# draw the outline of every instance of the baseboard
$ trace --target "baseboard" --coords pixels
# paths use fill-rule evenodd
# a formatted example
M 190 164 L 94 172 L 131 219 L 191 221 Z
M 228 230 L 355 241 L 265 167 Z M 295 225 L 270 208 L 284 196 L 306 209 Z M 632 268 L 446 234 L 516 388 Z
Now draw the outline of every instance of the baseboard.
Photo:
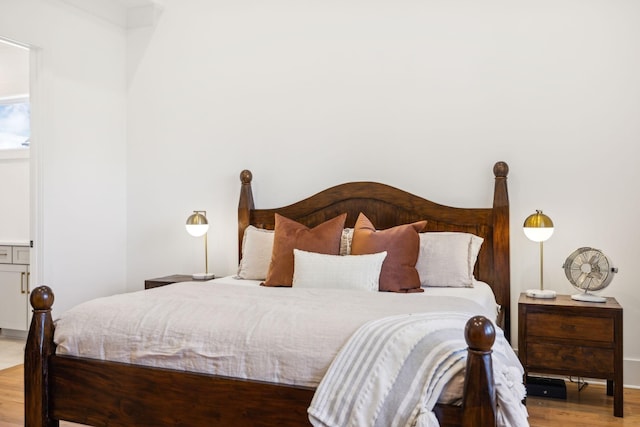
M 4 338 L 15 339 L 26 340 L 28 333 L 27 331 L 23 331 L 7 329 L 2 328 L 4 329 L 0 329 L 0 337 Z

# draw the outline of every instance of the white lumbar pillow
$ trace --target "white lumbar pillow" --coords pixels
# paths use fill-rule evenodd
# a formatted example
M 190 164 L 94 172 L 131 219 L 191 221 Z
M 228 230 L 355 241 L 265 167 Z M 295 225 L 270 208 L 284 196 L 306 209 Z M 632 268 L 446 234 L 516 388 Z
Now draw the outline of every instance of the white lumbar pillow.
M 378 291 L 380 273 L 387 251 L 374 254 L 358 255 L 345 255 L 347 256 L 321 254 L 294 249 L 294 264 L 293 287 L 306 288 L 324 288 Z

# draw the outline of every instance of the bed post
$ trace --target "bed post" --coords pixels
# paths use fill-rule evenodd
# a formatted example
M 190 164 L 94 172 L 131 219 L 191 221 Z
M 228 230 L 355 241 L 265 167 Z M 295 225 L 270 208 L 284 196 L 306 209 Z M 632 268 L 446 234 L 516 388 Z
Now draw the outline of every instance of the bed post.
M 49 358 L 55 351 L 53 340 L 54 326 L 51 314 L 51 308 L 54 301 L 54 294 L 48 286 L 40 286 L 32 291 L 30 301 L 33 308 L 33 315 L 25 348 L 24 365 L 25 413 L 25 427 L 57 427 L 59 422 L 49 418 Z
M 509 209 L 509 202 L 507 186 L 507 177 L 509 170 L 508 165 L 504 162 L 500 161 L 495 164 L 493 169 L 495 177 L 493 208 L 494 215 L 493 220 L 494 280 L 495 284 L 493 288 L 497 299 L 502 308 L 500 325 L 504 331 L 505 338 L 510 342 L 511 333 L 510 304 L 511 306 L 510 287 L 510 264 Z
M 245 229 L 250 225 L 250 213 L 254 208 L 254 203 L 251 186 L 252 174 L 249 170 L 244 170 L 240 173 L 241 187 L 238 209 L 238 263 L 242 256 L 242 243 Z
M 496 396 L 491 354 L 491 348 L 495 340 L 495 329 L 491 321 L 482 316 L 475 316 L 468 321 L 465 328 L 465 339 L 469 347 L 465 377 L 463 400 L 463 416 L 462 427 L 496 427 Z

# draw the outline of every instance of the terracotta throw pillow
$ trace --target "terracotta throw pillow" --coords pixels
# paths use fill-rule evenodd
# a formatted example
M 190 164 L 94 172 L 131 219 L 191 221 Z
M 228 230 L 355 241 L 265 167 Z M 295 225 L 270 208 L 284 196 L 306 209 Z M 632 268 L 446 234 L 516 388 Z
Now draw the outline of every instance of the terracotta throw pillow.
M 292 286 L 294 266 L 294 258 L 293 249 L 298 249 L 310 252 L 332 255 L 339 255 L 341 237 L 347 215 L 345 213 L 324 222 L 311 229 L 304 225 L 275 213 L 274 241 L 270 266 L 266 279 L 261 285 L 268 286 Z
M 379 291 L 404 292 L 423 292 L 420 286 L 420 278 L 415 267 L 418 257 L 420 243 L 419 232 L 425 228 L 427 221 L 421 221 L 377 231 L 372 223 L 364 214 L 360 213 L 355 225 L 351 249 L 352 255 L 378 253 L 387 250 L 387 256 L 383 263 L 379 283 Z

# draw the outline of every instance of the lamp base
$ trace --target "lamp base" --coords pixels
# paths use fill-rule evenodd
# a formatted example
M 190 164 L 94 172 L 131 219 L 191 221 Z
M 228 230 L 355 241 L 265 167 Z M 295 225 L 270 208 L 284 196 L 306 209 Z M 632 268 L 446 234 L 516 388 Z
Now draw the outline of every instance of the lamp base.
M 195 273 L 191 275 L 194 280 L 210 280 L 214 278 L 215 277 L 214 274 L 210 273 Z
M 550 290 L 530 289 L 525 292 L 528 297 L 546 299 L 551 299 L 556 297 L 556 291 Z

